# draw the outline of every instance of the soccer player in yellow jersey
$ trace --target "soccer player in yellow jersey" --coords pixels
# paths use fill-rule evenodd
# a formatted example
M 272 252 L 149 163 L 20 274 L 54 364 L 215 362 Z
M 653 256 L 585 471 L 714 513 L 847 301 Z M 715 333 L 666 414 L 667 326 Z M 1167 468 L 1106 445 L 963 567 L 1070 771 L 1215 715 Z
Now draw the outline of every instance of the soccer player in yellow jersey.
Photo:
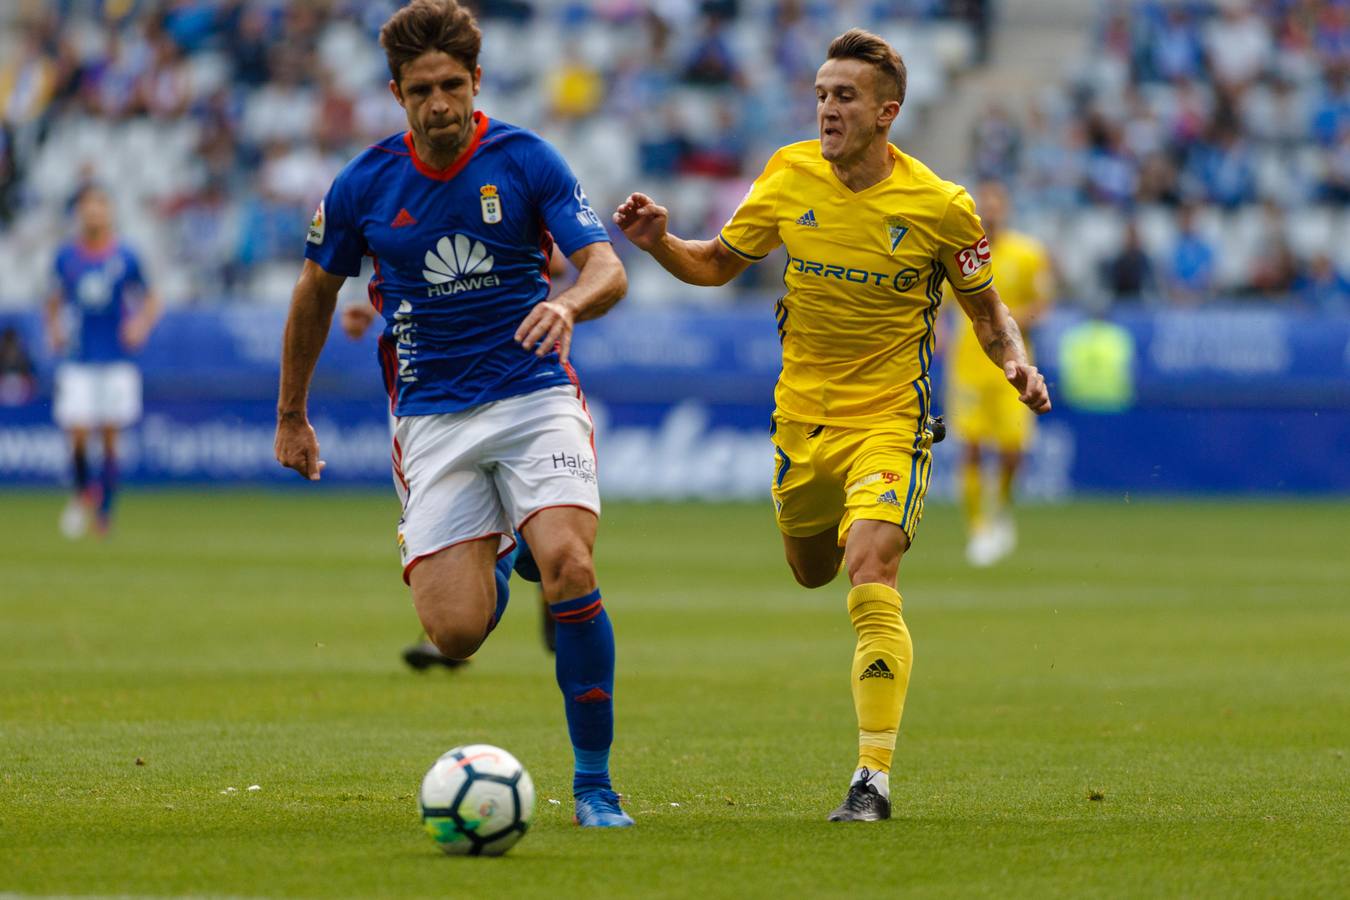
M 1034 415 L 1006 388 L 1005 380 L 989 363 L 972 330 L 957 323 L 949 349 L 945 348 L 948 363 L 947 420 L 962 445 L 961 498 L 969 533 L 966 556 L 971 565 L 988 566 L 1011 553 L 1017 543 L 1011 513 L 1014 481 L 1032 433 Z M 981 217 L 991 247 L 997 259 L 999 295 L 1022 330 L 1026 330 L 1051 308 L 1054 290 L 1054 270 L 1047 251 L 1038 240 L 1005 227 L 1011 211 L 1006 188 L 991 181 L 978 187 Z M 996 452 L 999 463 L 997 502 L 992 510 L 986 509 L 986 491 L 982 476 L 983 450 Z
M 776 152 L 720 235 L 709 241 L 682 240 L 667 232 L 668 211 L 646 196 L 634 193 L 615 211 L 614 220 L 636 246 L 648 252 L 677 278 L 694 285 L 723 285 L 781 243 L 787 249 L 786 292 L 776 307 L 784 364 L 775 395 L 773 497 L 788 564 L 799 583 L 810 588 L 829 584 L 845 562 L 851 586 L 846 603 L 857 637 L 850 682 L 859 725 L 859 760 L 844 803 L 828 817 L 834 821 L 886 819 L 890 816 L 889 773 L 912 662 L 912 648 L 896 588 L 898 567 L 919 523 L 930 472 L 932 433 L 927 427 L 932 391 L 928 373 L 933 351 L 933 331 L 945 279 L 952 282 L 980 343 L 1023 402 L 1038 413 L 1051 408 L 1044 380 L 1027 360 L 1020 332 L 995 290 L 987 240 L 968 194 L 887 142 L 905 95 L 905 68 L 899 56 L 884 40 L 855 28 L 834 40 L 815 81 L 819 139 L 787 146 Z

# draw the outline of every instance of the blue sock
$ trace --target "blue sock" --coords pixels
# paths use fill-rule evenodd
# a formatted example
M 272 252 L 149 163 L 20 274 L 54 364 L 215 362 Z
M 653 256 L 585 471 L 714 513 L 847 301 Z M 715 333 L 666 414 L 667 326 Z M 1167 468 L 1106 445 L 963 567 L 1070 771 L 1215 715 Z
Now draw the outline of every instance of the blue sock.
M 498 559 L 494 569 L 494 576 L 496 587 L 496 605 L 493 619 L 488 629 L 489 634 L 500 623 L 509 602 L 509 586 L 510 576 L 516 556 L 516 549 Z
M 101 479 L 101 489 L 102 493 L 99 512 L 100 517 L 106 521 L 110 515 L 117 483 L 117 465 L 115 456 L 109 452 L 105 451 Z
M 521 532 L 516 532 L 514 536 L 517 542 L 516 547 L 516 556 L 514 562 L 514 569 L 523 579 L 535 583 L 541 583 L 542 577 L 532 553 Z
M 575 759 L 574 794 L 610 787 L 608 760 L 613 737 L 613 690 L 615 659 L 615 647 L 612 625 L 602 603 L 600 591 L 596 590 L 585 596 L 550 605 L 550 613 L 556 623 L 556 678 L 563 695 L 568 728 Z
M 82 495 L 87 490 L 89 483 L 89 469 L 87 453 L 82 449 L 72 451 L 74 484 L 75 492 Z

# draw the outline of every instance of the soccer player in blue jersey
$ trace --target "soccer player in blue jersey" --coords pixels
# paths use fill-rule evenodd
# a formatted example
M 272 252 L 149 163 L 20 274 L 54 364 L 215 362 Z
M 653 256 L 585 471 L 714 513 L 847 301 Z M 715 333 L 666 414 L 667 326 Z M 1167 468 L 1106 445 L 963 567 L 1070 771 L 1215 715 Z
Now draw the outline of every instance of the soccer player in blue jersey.
M 385 320 L 378 354 L 396 418 L 393 459 L 403 510 L 397 533 L 404 573 L 422 624 L 441 652 L 462 658 L 475 652 L 501 617 L 507 600 L 505 563 L 520 530 L 533 551 L 556 628 L 556 670 L 575 758 L 576 821 L 585 826 L 631 826 L 611 786 L 608 765 L 613 732 L 614 639 L 596 581 L 592 553 L 600 509 L 591 421 L 568 358 L 574 322 L 601 316 L 624 295 L 627 278 L 586 195 L 560 155 L 538 136 L 475 111 L 481 34 L 471 13 L 453 0 L 415 0 L 392 15 L 380 32 L 392 78 L 389 88 L 408 116 L 409 131 L 382 140 L 359 155 L 339 174 L 314 216 L 284 338 L 276 440 L 277 460 L 316 481 L 324 465 L 307 414 L 308 389 L 344 279 L 358 274 L 363 254 L 374 258 L 370 300 Z M 547 264 L 555 241 L 579 271 L 574 285 L 549 301 Z
M 159 318 L 162 303 L 148 286 L 138 256 L 116 236 L 111 200 L 102 188 L 90 184 L 79 191 L 74 202 L 78 235 L 60 247 L 55 258 L 52 290 L 45 305 L 45 321 L 50 345 L 64 357 L 56 372 L 54 419 L 69 434 L 72 456 L 74 494 L 60 518 L 61 532 L 71 539 L 84 535 L 92 518 L 100 535 L 109 528 L 118 479 L 118 439 L 120 430 L 134 424 L 142 414 L 142 379 L 132 357 L 144 345 Z M 92 479 L 88 458 L 89 435 L 100 432 L 103 450 L 102 467 L 97 483 Z
M 416 671 L 422 672 L 434 666 L 457 670 L 470 660 L 446 656 L 423 633 L 417 641 L 405 648 L 401 655 L 406 664 Z M 369 302 L 345 304 L 340 313 L 340 327 L 351 340 L 361 339 L 379 315 Z M 517 542 L 517 554 L 514 565 L 517 572 L 525 579 L 538 584 L 540 578 L 532 556 L 518 533 L 513 536 Z M 558 280 L 563 278 L 568 270 L 566 258 L 555 243 L 549 261 L 549 274 L 552 285 L 550 295 L 565 288 Z M 540 588 L 540 604 L 544 643 L 550 653 L 556 650 L 556 626 Z M 509 568 L 504 557 L 497 562 L 508 575 Z M 398 421 L 390 414 L 391 432 Z

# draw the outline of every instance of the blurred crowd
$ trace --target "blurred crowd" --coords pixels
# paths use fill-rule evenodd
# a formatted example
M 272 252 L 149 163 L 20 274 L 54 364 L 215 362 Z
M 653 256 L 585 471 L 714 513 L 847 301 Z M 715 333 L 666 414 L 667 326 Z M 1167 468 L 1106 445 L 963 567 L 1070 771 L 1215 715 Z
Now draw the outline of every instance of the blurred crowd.
M 4 286 L 5 301 L 43 289 L 45 271 L 33 261 L 47 257 L 64 221 L 64 202 L 81 182 L 94 179 L 112 187 L 125 233 L 144 250 L 169 302 L 209 302 L 232 296 L 284 303 L 300 254 L 305 225 L 317 201 L 343 163 L 370 142 L 406 127 L 391 96 L 377 29 L 400 3 L 389 0 L 49 0 L 11 7 L 0 47 L 0 268 L 20 273 Z M 482 20 L 484 85 L 478 105 L 494 116 L 536 129 L 560 145 L 599 208 L 641 187 L 681 197 L 679 223 L 693 230 L 715 227 L 744 190 L 744 180 L 778 144 L 814 133 L 811 80 L 829 38 L 859 21 L 916 43 L 911 78 L 916 107 L 941 93 L 946 73 L 981 52 L 985 0 L 598 0 L 594 2 L 470 1 Z
M 17 0 L 0 11 L 0 264 L 8 274 L 0 303 L 30 303 L 46 286 L 46 260 L 67 223 L 66 202 L 81 183 L 95 180 L 112 188 L 125 234 L 141 249 L 169 302 L 286 301 L 312 208 L 340 167 L 369 142 L 404 128 L 376 34 L 398 0 Z M 1345 0 L 1107 0 L 1089 54 L 1019 116 L 999 106 L 978 117 L 968 172 L 942 172 L 952 178 L 1008 180 L 1017 196 L 1021 226 L 1052 245 L 1067 297 L 1198 304 L 1218 295 L 1263 297 L 1330 309 L 1350 309 L 1350 3 Z M 896 43 L 910 69 L 910 93 L 895 138 L 900 145 L 987 51 L 989 0 L 476 0 L 485 35 L 481 107 L 494 116 L 533 128 L 560 146 L 601 211 L 638 188 L 671 205 L 676 230 L 701 237 L 719 228 L 773 148 L 815 134 L 811 81 L 830 37 L 855 24 L 869 27 Z M 715 302 L 775 288 L 779 271 L 759 265 L 725 291 L 685 292 L 641 254 L 628 255 L 634 302 Z
M 1000 108 L 987 111 L 974 133 L 973 165 L 981 177 L 1013 178 L 1027 219 L 1069 251 L 1060 255 L 1076 292 L 1127 301 L 1143 299 L 1197 304 L 1220 293 L 1350 311 L 1350 217 L 1350 3 L 1340 0 L 1127 0 L 1106 4 L 1089 56 L 1063 85 L 1045 94 L 1020 121 Z

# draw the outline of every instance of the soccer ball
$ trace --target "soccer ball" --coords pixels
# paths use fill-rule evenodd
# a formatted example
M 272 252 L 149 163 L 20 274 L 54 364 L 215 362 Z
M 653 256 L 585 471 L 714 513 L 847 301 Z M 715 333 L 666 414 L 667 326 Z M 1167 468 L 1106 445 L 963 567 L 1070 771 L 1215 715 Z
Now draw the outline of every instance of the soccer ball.
M 501 855 L 514 845 L 527 830 L 534 809 L 535 793 L 531 777 L 513 755 L 495 746 L 478 744 L 454 748 L 441 756 L 424 777 L 419 796 L 419 805 L 425 829 L 445 853 L 456 855 Z

